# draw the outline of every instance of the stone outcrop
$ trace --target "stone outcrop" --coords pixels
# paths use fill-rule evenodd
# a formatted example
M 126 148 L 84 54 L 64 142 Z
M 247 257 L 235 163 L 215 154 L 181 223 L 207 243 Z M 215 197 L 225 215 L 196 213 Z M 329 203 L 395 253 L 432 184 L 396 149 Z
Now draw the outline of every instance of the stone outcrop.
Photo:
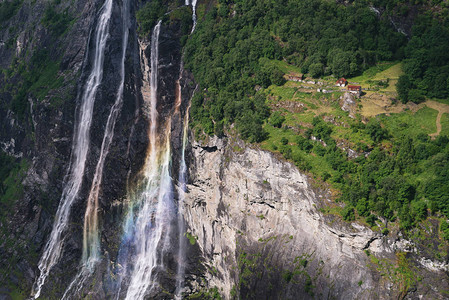
M 349 112 L 349 116 L 352 118 L 355 118 L 357 108 L 357 104 L 354 95 L 348 92 L 344 92 L 346 93 L 341 97 L 341 109 L 344 111 Z

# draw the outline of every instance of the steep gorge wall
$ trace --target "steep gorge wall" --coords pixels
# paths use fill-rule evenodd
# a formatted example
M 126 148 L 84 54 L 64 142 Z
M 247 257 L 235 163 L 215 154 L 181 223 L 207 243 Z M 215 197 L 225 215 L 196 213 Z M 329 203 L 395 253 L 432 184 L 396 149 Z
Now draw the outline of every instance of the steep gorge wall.
M 396 261 L 395 251 L 413 253 L 409 243 L 395 236 L 387 238 L 356 223 L 349 224 L 332 215 L 323 215 L 319 210 L 330 198 L 329 192 L 315 187 L 308 178 L 289 163 L 279 160 L 269 153 L 246 147 L 243 143 L 214 139 L 207 144 L 193 142 L 190 148 L 190 177 L 185 209 L 185 217 L 189 231 L 187 235 L 192 243 L 187 250 L 187 294 L 215 288 L 227 298 L 262 299 L 330 298 L 343 299 L 396 299 L 404 293 L 401 280 L 393 281 L 380 274 L 365 250 L 390 261 Z M 30 95 L 26 121 L 20 120 L 6 106 L 13 95 L 1 91 L 0 120 L 0 142 L 2 149 L 16 156 L 24 156 L 30 163 L 25 180 L 23 197 L 16 203 L 0 233 L 0 276 L 0 298 L 12 292 L 12 286 L 27 295 L 38 272 L 36 266 L 51 229 L 68 166 L 75 116 L 79 101 L 76 96 L 92 63 L 87 53 L 93 48 L 89 38 L 95 25 L 95 17 L 102 2 L 78 0 L 71 9 L 82 12 L 66 35 L 57 40 L 60 46 L 56 51 L 62 56 L 59 72 L 66 74 L 68 84 L 41 101 Z M 92 285 L 86 286 L 76 297 L 112 297 L 111 269 L 117 260 L 128 178 L 133 181 L 141 169 L 148 146 L 148 120 L 143 109 L 142 78 L 146 76 L 145 65 L 151 54 L 148 40 L 137 40 L 136 25 L 133 21 L 127 50 L 124 104 L 117 122 L 114 139 L 106 161 L 100 199 L 101 233 L 103 260 L 92 279 Z M 82 250 L 82 221 L 86 205 L 85 200 L 99 155 L 105 125 L 118 85 L 117 72 L 120 53 L 120 7 L 115 5 L 106 56 L 104 81 L 96 98 L 94 121 L 91 131 L 91 144 L 83 188 L 73 208 L 69 233 L 65 237 L 64 252 L 60 263 L 54 268 L 43 293 L 52 297 L 60 297 L 76 273 Z M 181 113 L 172 119 L 173 171 L 179 169 L 182 123 L 186 108 L 195 88 L 191 74 L 181 69 L 181 36 L 178 24 L 165 24 L 161 31 L 160 83 L 158 110 L 162 119 L 168 118 L 176 101 L 176 84 L 181 75 Z M 25 49 L 32 50 L 55 41 L 39 23 L 44 7 L 44 2 L 36 1 L 35 11 L 28 1 L 13 21 L 22 31 L 13 50 L 0 45 L 0 55 L 4 64 Z M 443 271 L 447 266 L 438 266 L 426 260 L 427 269 L 415 260 L 422 282 L 413 285 L 407 293 L 410 298 L 444 298 L 439 291 L 447 288 L 447 276 Z M 174 293 L 173 278 L 164 278 L 157 298 L 165 299 Z M 54 107 L 52 96 L 66 94 L 60 107 Z M 10 32 L 0 31 L 2 39 L 9 39 Z M 31 26 L 39 26 L 31 39 Z M 170 272 L 175 269 L 173 258 Z M 179 178 L 175 171 L 170 176 Z M 135 12 L 135 2 L 130 11 Z
M 56 37 L 39 23 L 47 5 L 39 0 L 32 4 L 27 1 L 7 24 L 18 27 L 19 35 L 17 44 L 22 50 L 7 48 L 6 44 L 0 44 L 2 67 L 6 67 L 15 57 L 26 62 L 31 54 L 49 45 L 50 53 L 60 58 L 58 75 L 65 77 L 63 86 L 51 91 L 42 101 L 29 94 L 29 105 L 22 119 L 8 108 L 13 96 L 9 91 L 0 91 L 0 143 L 2 150 L 28 161 L 28 167 L 22 183 L 24 190 L 19 199 L 10 199 L 13 204 L 4 224 L 0 224 L 0 279 L 0 298 L 13 294 L 29 296 L 32 285 L 39 273 L 37 265 L 50 234 L 69 165 L 73 132 L 80 104 L 79 96 L 93 63 L 92 59 L 93 41 L 98 13 L 103 1 L 89 1 L 79 0 L 67 11 L 76 19 L 65 35 Z M 79 290 L 76 297 L 91 295 L 102 298 L 110 296 L 115 292 L 114 283 L 110 276 L 118 255 L 127 190 L 136 181 L 147 154 L 148 144 L 148 111 L 144 109 L 143 80 L 152 71 L 144 64 L 151 56 L 148 37 L 137 37 L 137 25 L 134 18 L 137 2 L 130 1 L 131 25 L 125 60 L 125 78 L 123 106 L 118 116 L 110 149 L 105 161 L 99 199 L 100 232 L 102 261 L 92 278 L 92 283 Z M 60 298 L 77 273 L 81 260 L 83 233 L 83 219 L 86 207 L 86 200 L 99 157 L 106 124 L 111 108 L 114 103 L 119 82 L 122 30 L 121 2 L 114 1 L 108 40 L 106 45 L 103 78 L 95 99 L 93 120 L 90 132 L 90 145 L 82 187 L 71 209 L 70 223 L 63 237 L 63 250 L 60 261 L 52 269 L 42 292 L 45 297 Z M 167 120 L 179 96 L 181 103 L 178 114 L 172 119 L 173 170 L 178 170 L 181 150 L 182 123 L 187 105 L 195 87 L 191 75 L 181 68 L 181 31 L 179 22 L 171 21 L 163 24 L 160 39 L 158 109 L 161 120 Z M 10 38 L 11 33 L 7 26 L 0 30 L 0 37 L 6 40 Z M 59 106 L 54 104 L 54 100 L 64 94 Z M 63 11 L 67 3 L 63 2 L 55 9 Z M 182 94 L 178 96 L 178 80 Z M 172 177 L 177 178 L 178 174 L 174 171 Z M 0 83 L 7 79 L 0 76 Z
M 27 173 L 22 183 L 23 191 L 19 199 L 9 199 L 14 205 L 1 227 L 0 235 L 4 242 L 0 244 L 0 273 L 1 298 L 13 292 L 24 296 L 28 294 L 38 273 L 37 264 L 53 225 L 54 216 L 59 203 L 70 159 L 74 125 L 79 111 L 81 92 L 93 63 L 93 43 L 98 12 L 104 1 L 89 1 L 79 0 L 68 7 L 66 1 L 54 6 L 57 11 L 68 9 L 67 14 L 75 19 L 64 35 L 56 36 L 40 22 L 48 3 L 40 1 L 32 3 L 25 1 L 18 12 L 0 32 L 4 39 L 10 38 L 12 28 L 19 32 L 16 44 L 22 47 L 21 51 L 1 45 L 0 54 L 5 65 L 15 57 L 19 61 L 26 63 L 34 53 L 47 48 L 52 60 L 58 63 L 57 77 L 63 78 L 63 84 L 50 92 L 44 99 L 39 99 L 32 93 L 28 95 L 28 106 L 21 118 L 8 108 L 14 95 L 9 91 L 2 91 L 0 107 L 0 143 L 6 152 L 21 157 L 28 162 Z M 53 268 L 45 291 L 48 296 L 62 295 L 67 284 L 74 275 L 80 260 L 82 244 L 82 220 L 86 204 L 84 200 L 87 196 L 98 159 L 107 119 L 115 99 L 120 78 L 118 74 L 121 52 L 121 8 L 117 2 L 113 7 L 113 15 L 106 47 L 103 81 L 99 88 L 95 99 L 93 120 L 90 132 L 90 144 L 82 188 L 71 210 L 70 225 L 64 236 L 64 247 L 61 262 Z M 116 128 L 110 151 L 105 162 L 104 174 L 100 196 L 101 214 L 109 212 L 112 204 L 126 193 L 126 181 L 129 174 L 134 174 L 140 169 L 147 145 L 146 134 L 146 124 L 141 117 L 141 98 L 137 92 L 140 79 L 139 55 L 135 20 L 131 25 L 131 35 L 127 46 L 124 102 L 116 123 Z M 103 223 L 106 229 L 116 215 L 108 214 Z M 10 144 L 13 139 L 15 144 L 6 149 L 4 144 Z M 135 8 L 133 3 L 130 11 L 134 15 Z M 109 237 L 106 230 L 104 237 Z M 0 82 L 5 83 L 3 76 Z
M 215 138 L 206 143 L 194 142 L 192 146 L 190 176 L 185 212 L 186 222 L 203 255 L 206 267 L 205 284 L 199 284 L 196 289 L 216 287 L 228 299 L 238 297 L 245 299 L 393 299 L 406 297 L 412 299 L 445 299 L 440 291 L 447 288 L 447 277 L 444 267 L 431 269 L 425 267 L 414 258 L 409 263 L 414 276 L 413 283 L 407 286 L 405 272 L 392 275 L 397 265 L 397 252 L 412 257 L 414 250 L 412 244 L 396 235 L 385 237 L 360 224 L 344 222 L 338 217 L 321 213 L 319 209 L 330 202 L 330 192 L 314 186 L 311 180 L 290 163 L 277 159 L 273 154 L 245 146 L 242 142 L 231 142 Z

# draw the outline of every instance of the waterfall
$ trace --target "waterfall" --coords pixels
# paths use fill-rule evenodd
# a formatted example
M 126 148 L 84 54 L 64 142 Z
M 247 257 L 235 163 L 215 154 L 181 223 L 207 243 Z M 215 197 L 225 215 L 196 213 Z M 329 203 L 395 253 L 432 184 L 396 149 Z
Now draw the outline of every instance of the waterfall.
M 129 33 L 129 0 L 124 0 L 122 12 L 122 52 L 120 64 L 120 83 L 113 106 L 111 108 L 107 121 L 100 152 L 100 156 L 96 166 L 95 172 L 89 194 L 84 218 L 83 237 L 83 249 L 81 269 L 70 284 L 63 295 L 62 299 L 66 299 L 70 297 L 73 288 L 75 288 L 75 293 L 79 292 L 86 280 L 92 272 L 96 263 L 100 260 L 100 245 L 99 232 L 98 215 L 99 207 L 98 198 L 103 175 L 104 164 L 112 142 L 114 134 L 115 124 L 123 103 L 123 97 L 125 77 L 125 62 Z
M 99 160 L 96 166 L 94 177 L 88 198 L 87 206 L 85 214 L 83 236 L 83 254 L 82 258 L 83 266 L 91 270 L 100 257 L 100 241 L 99 236 L 98 213 L 99 209 L 98 204 L 98 199 L 100 187 L 102 180 L 104 164 L 113 138 L 114 132 L 115 124 L 123 103 L 123 97 L 125 77 L 125 65 L 126 51 L 128 42 L 129 30 L 129 0 L 124 0 L 122 12 L 122 51 L 120 69 L 120 77 L 121 79 L 117 93 L 115 102 L 112 107 L 107 122 L 105 132 L 102 143 Z
M 197 19 L 196 10 L 197 0 L 185 0 L 185 5 L 191 5 L 192 7 L 192 12 L 193 10 L 192 16 L 193 26 L 192 28 L 191 33 L 193 33 L 196 27 L 197 23 Z
M 43 254 L 40 259 L 38 266 L 40 272 L 39 276 L 34 284 L 32 293 L 35 299 L 39 297 L 43 286 L 52 268 L 59 260 L 63 245 L 63 232 L 67 229 L 69 220 L 70 211 L 80 189 L 84 175 L 85 165 L 90 142 L 89 138 L 89 134 L 96 92 L 102 80 L 105 44 L 108 38 L 109 21 L 112 13 L 112 0 L 106 0 L 101 9 L 100 16 L 97 24 L 94 48 L 93 66 L 92 69 L 82 93 L 79 114 L 75 127 L 70 165 L 62 195 L 56 214 L 49 240 L 45 246 Z
M 171 127 L 171 119 L 166 120 L 163 134 L 158 138 L 158 122 L 157 101 L 158 81 L 159 37 L 161 22 L 158 22 L 153 31 L 151 41 L 151 66 L 149 108 L 150 123 L 149 138 L 149 150 L 143 171 L 143 177 L 134 194 L 129 195 L 129 206 L 124 231 L 125 231 L 122 246 L 131 249 L 127 253 L 128 259 L 125 264 L 124 269 L 130 271 L 130 280 L 125 299 L 141 299 L 156 286 L 154 278 L 156 269 L 163 266 L 163 257 L 170 245 L 170 234 L 175 210 L 172 179 L 170 174 L 171 166 L 171 151 L 170 147 Z
M 184 282 L 185 268 L 185 259 L 186 237 L 184 236 L 185 232 L 185 225 L 183 215 L 184 210 L 183 206 L 185 198 L 185 194 L 187 190 L 186 186 L 187 180 L 187 167 L 185 159 L 185 154 L 186 148 L 188 141 L 188 136 L 189 114 L 190 104 L 186 111 L 183 124 L 182 149 L 180 165 L 179 178 L 178 216 L 178 260 L 178 264 L 176 278 L 176 290 L 175 294 L 178 299 L 181 299 L 181 295 Z M 180 85 L 179 86 L 179 90 L 181 90 Z
M 193 33 L 196 27 L 197 23 L 197 19 L 196 10 L 197 0 L 192 0 L 191 4 L 192 6 L 192 12 L 193 10 L 192 17 L 193 25 L 191 33 Z

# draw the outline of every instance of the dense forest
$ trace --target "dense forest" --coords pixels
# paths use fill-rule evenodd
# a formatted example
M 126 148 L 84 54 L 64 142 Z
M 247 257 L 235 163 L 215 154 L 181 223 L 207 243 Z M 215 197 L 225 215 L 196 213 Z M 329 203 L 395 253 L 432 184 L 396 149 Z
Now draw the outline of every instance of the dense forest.
M 206 132 L 220 134 L 224 125 L 236 122 L 239 130 L 243 136 L 251 141 L 259 141 L 263 139 L 261 125 L 268 116 L 259 97 L 251 97 L 256 94 L 255 85 L 266 87 L 272 84 L 282 84 L 282 73 L 270 63 L 270 59 L 283 59 L 302 68 L 303 72 L 315 77 L 331 74 L 338 76 L 349 76 L 357 73 L 380 60 L 402 59 L 407 37 L 394 31 L 387 21 L 378 20 L 375 14 L 366 5 L 360 4 L 345 6 L 326 1 L 254 1 L 219 1 L 218 7 L 209 12 L 187 45 L 186 51 L 187 67 L 193 71 L 196 78 L 208 91 L 203 94 L 198 94 L 192 102 L 194 119 L 199 120 Z
M 402 61 L 404 73 L 397 83 L 398 99 L 402 102 L 412 101 L 416 103 L 424 101 L 426 97 L 446 98 L 449 90 L 449 32 L 447 5 L 441 1 L 408 3 L 403 1 L 376 1 L 372 5 L 359 1 L 344 5 L 336 2 L 308 0 L 283 0 L 279 1 L 261 0 L 219 0 L 217 5 L 208 12 L 186 45 L 186 67 L 192 71 L 201 88 L 192 101 L 191 114 L 197 133 L 222 135 L 232 132 L 234 127 L 243 139 L 256 143 L 264 141 L 270 134 L 264 129 L 266 124 L 288 130 L 283 124 L 286 119 L 278 112 L 269 111 L 265 89 L 270 86 L 281 86 L 285 83 L 284 74 L 275 62 L 283 61 L 298 68 L 312 78 L 354 76 L 382 61 Z M 347 203 L 342 213 L 345 220 L 353 220 L 356 216 L 364 218 L 369 225 L 375 226 L 377 220 L 398 221 L 402 229 L 409 229 L 432 213 L 442 213 L 449 217 L 449 139 L 442 133 L 436 140 L 423 133 L 399 134 L 383 124 L 381 118 L 374 118 L 366 123 L 358 119 L 351 122 L 351 131 L 367 136 L 373 141 L 369 145 L 361 144 L 361 149 L 369 154 L 350 159 L 331 136 L 334 127 L 320 116 L 313 118 L 312 127 L 297 136 L 294 141 L 283 138 L 280 147 L 273 148 L 303 170 L 317 174 L 305 157 L 310 154 L 320 157 L 330 166 L 329 172 L 320 173 L 320 178 L 341 191 L 340 199 Z M 418 10 L 410 36 L 397 31 L 388 16 L 406 16 L 410 10 Z M 449 237 L 448 225 L 443 222 L 441 229 Z M 324 142 L 326 146 L 311 139 L 313 137 Z M 439 9 L 428 10 L 429 4 Z

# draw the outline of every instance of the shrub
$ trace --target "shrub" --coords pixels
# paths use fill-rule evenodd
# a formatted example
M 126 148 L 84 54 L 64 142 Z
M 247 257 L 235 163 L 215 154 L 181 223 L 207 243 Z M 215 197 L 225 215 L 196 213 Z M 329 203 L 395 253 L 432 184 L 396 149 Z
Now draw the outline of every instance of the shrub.
M 136 18 L 139 25 L 139 33 L 143 35 L 148 35 L 156 24 L 158 20 L 162 18 L 166 12 L 166 7 L 161 0 L 155 0 L 146 3 L 142 8 L 137 11 Z
M 343 219 L 346 221 L 351 221 L 355 220 L 354 208 L 352 206 L 348 205 L 343 209 L 342 213 Z
M 14 0 L 12 1 L 4 1 L 0 3 L 0 23 L 5 22 L 14 16 L 17 12 L 21 5 L 23 0 Z
M 372 227 L 376 225 L 377 217 L 372 214 L 371 214 L 366 218 L 366 222 Z
M 316 143 L 313 150 L 316 154 L 320 156 L 324 156 L 326 153 L 326 148 L 320 143 Z
M 322 180 L 325 181 L 327 181 L 330 177 L 331 179 L 331 174 L 327 173 L 329 172 L 324 172 L 321 177 Z
M 384 139 L 388 138 L 389 135 L 387 130 L 383 128 L 382 127 L 379 121 L 375 119 L 371 119 L 366 126 L 366 130 L 373 140 L 373 141 L 378 142 L 382 141 Z
M 369 209 L 367 200 L 364 198 L 363 198 L 359 200 L 356 206 L 357 211 L 359 215 L 366 217 L 370 215 L 370 211 Z
M 396 83 L 396 88 L 398 95 L 399 98 L 402 103 L 407 103 L 409 99 L 409 90 L 411 89 L 412 85 L 412 84 L 408 75 L 401 75 L 398 80 L 397 85 Z
M 269 120 L 269 123 L 273 126 L 277 128 L 281 128 L 285 120 L 285 118 L 281 113 L 277 111 L 272 114 Z
M 291 159 L 292 157 L 292 152 L 291 148 L 287 145 L 282 145 L 279 149 L 281 153 L 286 159 Z
M 418 104 L 425 101 L 425 99 L 424 95 L 422 91 L 418 89 L 411 89 L 408 94 L 408 96 L 409 100 L 417 104 Z
M 56 11 L 55 6 L 51 4 L 47 6 L 44 15 L 41 21 L 42 25 L 49 29 L 54 35 L 59 36 L 63 34 L 67 29 L 72 21 L 72 17 L 68 14 L 67 10 L 60 13 Z
M 297 144 L 300 149 L 305 151 L 308 152 L 313 148 L 313 146 L 311 142 L 307 139 L 302 136 L 298 135 L 300 136 L 297 136 L 296 141 Z
M 442 236 L 445 240 L 449 241 L 449 222 L 446 220 L 442 220 L 440 223 L 440 230 L 442 234 Z

